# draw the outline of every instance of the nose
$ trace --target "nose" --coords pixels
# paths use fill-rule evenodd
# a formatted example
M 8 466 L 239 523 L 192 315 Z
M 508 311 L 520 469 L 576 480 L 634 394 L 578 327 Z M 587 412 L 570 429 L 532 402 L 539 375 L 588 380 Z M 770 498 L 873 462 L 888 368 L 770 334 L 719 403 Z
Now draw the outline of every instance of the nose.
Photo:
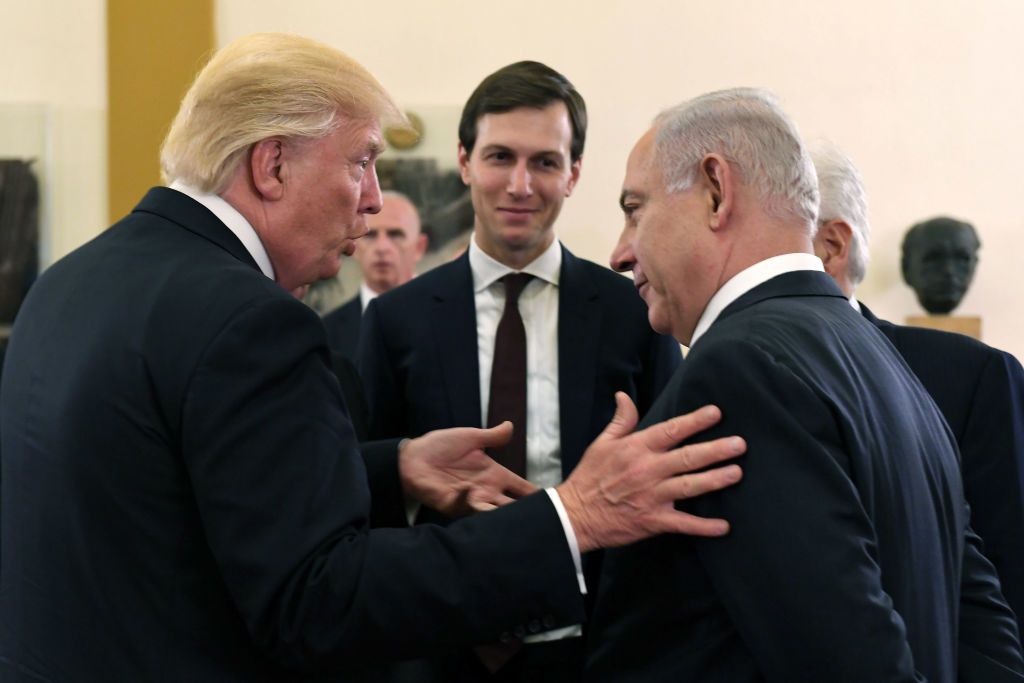
M 359 214 L 375 214 L 379 213 L 382 207 L 382 195 L 376 171 L 375 165 L 371 164 L 366 170 L 363 177 L 360 189 L 360 196 L 358 210 Z
M 610 257 L 610 267 L 617 272 L 632 271 L 636 262 L 632 244 L 632 236 L 631 231 L 624 229 Z
M 528 197 L 532 195 L 532 177 L 528 168 L 525 160 L 516 164 L 511 171 L 507 190 L 510 195 L 517 197 Z

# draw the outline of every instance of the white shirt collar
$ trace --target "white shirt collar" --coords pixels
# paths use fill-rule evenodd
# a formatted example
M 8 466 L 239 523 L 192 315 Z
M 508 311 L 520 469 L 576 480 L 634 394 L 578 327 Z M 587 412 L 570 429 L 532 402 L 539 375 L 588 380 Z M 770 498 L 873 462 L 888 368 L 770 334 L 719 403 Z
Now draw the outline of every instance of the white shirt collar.
M 710 299 L 696 326 L 690 342 L 690 348 L 706 332 L 727 306 L 755 287 L 783 273 L 803 270 L 824 272 L 823 264 L 816 255 L 805 253 L 791 253 L 772 257 L 759 262 L 741 271 L 728 280 Z
M 170 188 L 188 196 L 208 209 L 238 238 L 264 274 L 270 279 L 275 280 L 275 273 L 268 255 L 257 234 L 245 217 L 225 200 L 217 195 L 202 192 L 180 181 L 176 181 L 171 184 Z
M 360 286 L 360 298 L 362 311 L 364 312 L 371 301 L 378 296 L 378 293 L 373 290 L 363 281 Z
M 478 245 L 474 234 L 469 246 L 469 260 L 473 278 L 474 292 L 479 292 L 489 287 L 495 282 L 509 273 L 517 272 L 486 254 Z M 548 248 L 519 272 L 528 273 L 536 278 L 557 286 L 559 283 L 562 259 L 561 246 L 559 240 L 554 238 Z

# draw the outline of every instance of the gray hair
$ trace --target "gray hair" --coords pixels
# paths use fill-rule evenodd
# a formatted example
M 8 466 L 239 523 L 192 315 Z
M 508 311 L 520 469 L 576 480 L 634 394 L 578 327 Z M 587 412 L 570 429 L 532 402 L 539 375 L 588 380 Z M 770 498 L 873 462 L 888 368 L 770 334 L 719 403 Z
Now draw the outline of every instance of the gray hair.
M 656 119 L 655 156 L 664 175 L 668 191 L 673 193 L 688 190 L 696 180 L 701 160 L 709 153 L 719 153 L 739 171 L 740 180 L 758 192 L 767 212 L 779 218 L 794 217 L 808 222 L 811 234 L 816 228 L 818 193 L 815 171 L 795 126 L 770 92 L 752 88 L 736 88 L 709 93 L 682 103 L 663 112 Z
M 853 161 L 836 146 L 826 141 L 819 141 L 814 144 L 811 154 L 818 177 L 820 193 L 819 226 L 831 220 L 842 220 L 850 226 L 852 231 L 852 241 L 849 254 L 847 275 L 854 286 L 864 279 L 870 256 L 868 244 L 870 232 L 867 197 L 861 176 Z

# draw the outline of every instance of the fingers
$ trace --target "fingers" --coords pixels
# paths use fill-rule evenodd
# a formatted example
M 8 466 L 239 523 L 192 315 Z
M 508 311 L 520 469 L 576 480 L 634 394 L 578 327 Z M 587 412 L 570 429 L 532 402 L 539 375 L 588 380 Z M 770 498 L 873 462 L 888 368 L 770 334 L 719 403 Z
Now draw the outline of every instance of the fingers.
M 688 474 L 670 478 L 662 482 L 656 486 L 659 498 L 666 501 L 672 501 L 693 498 L 712 491 L 723 489 L 740 481 L 742 477 L 742 469 L 737 465 L 729 465 L 724 467 L 714 469 L 694 474 Z
M 666 477 L 696 471 L 743 454 L 746 450 L 746 441 L 739 436 L 732 436 L 699 443 L 692 443 L 663 454 L 655 460 L 654 472 L 661 477 Z
M 508 420 L 498 425 L 490 428 L 475 430 L 479 439 L 479 448 L 491 448 L 505 445 L 511 438 L 514 428 L 513 423 Z
M 635 429 L 638 419 L 637 409 L 630 398 L 625 392 L 616 392 L 615 396 L 616 404 L 616 410 L 611 420 L 598 438 L 620 438 L 629 434 Z
M 721 412 L 716 406 L 708 405 L 689 413 L 651 426 L 640 432 L 645 446 L 652 450 L 664 450 L 674 446 L 693 435 L 714 425 L 721 419 Z
M 468 506 L 472 511 L 479 512 L 492 510 L 516 501 L 518 498 L 536 491 L 537 487 L 509 472 L 510 479 L 507 483 L 511 484 L 514 488 L 507 487 L 497 492 L 488 486 L 486 492 L 478 492 L 471 495 Z
M 695 536 L 714 537 L 722 536 L 728 533 L 730 529 L 729 523 L 722 519 L 711 519 L 699 517 L 685 512 L 678 511 L 673 509 L 659 516 L 655 522 L 662 533 L 677 533 Z
M 531 494 L 537 490 L 536 486 L 523 478 L 502 467 L 502 477 L 499 486 L 502 492 L 514 498 L 522 497 Z

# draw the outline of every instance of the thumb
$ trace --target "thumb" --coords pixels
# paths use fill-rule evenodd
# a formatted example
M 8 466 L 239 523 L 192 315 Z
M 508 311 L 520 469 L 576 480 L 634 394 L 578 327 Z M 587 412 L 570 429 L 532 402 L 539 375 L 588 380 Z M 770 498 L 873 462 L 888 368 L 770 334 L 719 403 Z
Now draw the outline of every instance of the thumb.
M 479 448 L 483 449 L 502 446 L 508 443 L 512 436 L 514 429 L 512 421 L 505 421 L 500 424 L 490 428 L 478 430 L 479 440 Z
M 629 396 L 625 393 L 620 391 L 615 393 L 616 410 L 611 420 L 602 433 L 600 438 L 621 438 L 631 433 L 636 427 L 638 420 L 638 415 L 635 406 Z

